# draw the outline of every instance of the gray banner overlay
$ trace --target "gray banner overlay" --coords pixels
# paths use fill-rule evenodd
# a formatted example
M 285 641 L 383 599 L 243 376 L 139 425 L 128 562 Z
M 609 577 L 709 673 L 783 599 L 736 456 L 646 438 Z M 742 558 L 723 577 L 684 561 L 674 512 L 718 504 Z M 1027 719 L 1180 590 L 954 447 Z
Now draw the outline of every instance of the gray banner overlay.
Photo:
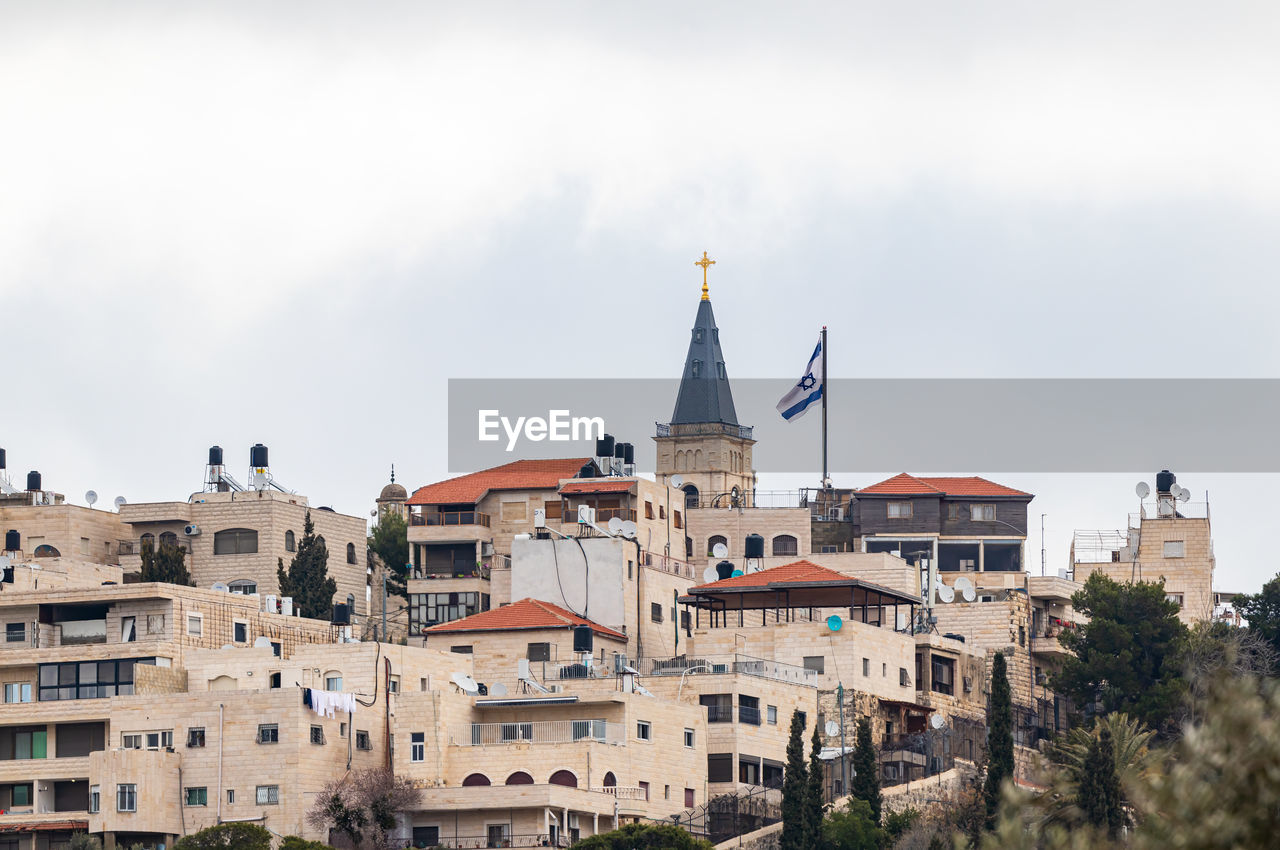
M 1280 443 L 1275 434 L 1280 417 L 1280 379 L 847 379 L 828 382 L 829 467 L 832 471 L 891 470 L 942 473 L 999 473 L 1124 472 L 1165 468 L 1202 472 L 1280 472 Z M 524 458 L 591 456 L 600 419 L 606 432 L 635 445 L 638 470 L 654 471 L 656 424 L 670 421 L 679 379 L 450 379 L 448 386 L 448 461 L 451 472 L 468 472 Z M 821 469 L 821 409 L 816 404 L 803 418 L 786 423 L 774 408 L 793 383 L 784 379 L 734 379 L 731 383 L 739 424 L 753 427 L 755 469 L 765 473 L 810 473 Z M 482 417 L 491 440 L 480 440 Z

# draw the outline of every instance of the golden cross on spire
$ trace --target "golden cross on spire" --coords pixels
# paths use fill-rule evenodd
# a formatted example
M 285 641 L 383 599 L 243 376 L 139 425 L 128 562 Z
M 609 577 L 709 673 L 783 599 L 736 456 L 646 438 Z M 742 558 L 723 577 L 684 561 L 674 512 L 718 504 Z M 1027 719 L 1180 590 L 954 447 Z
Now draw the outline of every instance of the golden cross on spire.
M 695 265 L 701 266 L 704 273 L 704 279 L 702 289 L 702 300 L 705 301 L 709 300 L 707 277 L 707 270 L 709 266 L 715 264 L 717 261 L 709 259 L 706 251 L 704 251 L 703 256 L 700 260 L 695 261 Z

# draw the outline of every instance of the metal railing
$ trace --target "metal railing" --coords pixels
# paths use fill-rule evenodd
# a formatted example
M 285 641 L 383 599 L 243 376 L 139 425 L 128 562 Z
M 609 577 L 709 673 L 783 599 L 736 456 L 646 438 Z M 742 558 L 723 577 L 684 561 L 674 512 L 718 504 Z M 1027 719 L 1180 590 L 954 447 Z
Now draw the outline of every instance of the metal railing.
M 479 850 L 479 848 L 519 848 L 542 847 L 569 847 L 567 836 L 559 838 L 553 843 L 548 833 L 535 833 L 533 834 L 510 834 L 499 837 L 479 836 L 440 836 L 438 840 L 431 844 L 415 844 L 411 841 L 401 841 L 398 846 L 404 848 L 424 847 L 437 848 L 449 848 L 459 850 Z
M 738 712 L 739 722 L 757 726 L 761 725 L 761 713 L 758 707 L 739 705 Z
M 661 437 L 699 435 L 716 435 L 723 434 L 741 439 L 753 439 L 753 426 L 730 425 L 725 423 L 655 423 L 656 429 L 656 436 Z
M 493 746 L 509 744 L 560 744 L 587 741 L 618 745 L 624 744 L 626 739 L 623 725 L 602 720 L 576 720 L 496 723 L 474 723 L 454 729 L 449 737 L 452 746 Z
M 116 553 L 119 556 L 140 556 L 142 551 L 142 542 L 140 538 L 136 540 L 117 540 Z M 161 541 L 153 539 L 151 542 L 153 549 L 158 549 L 161 542 L 168 542 L 190 553 L 190 547 L 186 540 L 168 541 Z
M 651 658 L 649 675 L 680 675 L 690 669 L 690 675 L 707 673 L 720 674 L 734 673 L 761 677 L 778 681 L 786 681 L 817 686 L 820 675 L 815 671 L 799 666 L 741 654 L 730 656 L 682 656 Z
M 410 514 L 410 526 L 450 526 L 477 525 L 485 527 L 490 527 L 490 517 L 484 512 L 474 511 L 460 511 L 429 513 L 421 514 L 416 513 Z
M 709 723 L 731 723 L 734 717 L 732 705 L 724 704 L 711 704 L 706 706 Z
M 441 568 L 435 569 L 424 567 L 416 568 L 412 571 L 411 578 L 425 580 L 459 578 L 479 578 L 486 579 L 490 578 L 490 569 L 482 564 L 477 566 L 458 568 Z
M 646 552 L 643 565 L 648 568 L 687 578 L 694 578 L 694 567 L 689 562 L 663 555 Z

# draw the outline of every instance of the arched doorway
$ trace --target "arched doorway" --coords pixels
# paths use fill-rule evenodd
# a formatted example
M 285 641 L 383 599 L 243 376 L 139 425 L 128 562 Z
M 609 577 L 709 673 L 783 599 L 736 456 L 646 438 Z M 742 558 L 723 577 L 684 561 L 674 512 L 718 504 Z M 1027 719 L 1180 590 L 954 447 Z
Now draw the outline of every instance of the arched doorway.
M 575 788 L 578 786 L 576 775 L 567 770 L 559 770 L 552 774 L 549 780 L 550 784 L 560 785 L 559 786 Z
M 697 509 L 699 502 L 699 492 L 697 487 L 691 483 L 686 485 L 682 488 L 685 495 L 685 505 L 686 509 Z
M 473 773 L 463 779 L 462 786 L 467 787 L 488 786 L 491 784 L 489 779 L 485 775 L 478 773 Z
M 615 787 L 617 783 L 616 778 L 613 772 L 609 771 L 605 775 L 603 779 L 603 787 Z
M 507 785 L 534 785 L 532 776 L 526 772 L 522 771 L 517 771 L 508 776 L 505 783 Z

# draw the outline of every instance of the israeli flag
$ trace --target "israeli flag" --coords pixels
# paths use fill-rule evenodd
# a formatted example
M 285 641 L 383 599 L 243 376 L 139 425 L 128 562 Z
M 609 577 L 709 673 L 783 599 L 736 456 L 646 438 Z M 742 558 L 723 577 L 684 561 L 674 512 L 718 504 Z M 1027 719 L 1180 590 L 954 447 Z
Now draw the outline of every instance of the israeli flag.
M 785 420 L 790 421 L 804 415 L 810 407 L 822 399 L 825 386 L 822 357 L 822 344 L 821 338 L 810 359 L 801 378 L 795 385 L 777 404 L 777 409 Z

